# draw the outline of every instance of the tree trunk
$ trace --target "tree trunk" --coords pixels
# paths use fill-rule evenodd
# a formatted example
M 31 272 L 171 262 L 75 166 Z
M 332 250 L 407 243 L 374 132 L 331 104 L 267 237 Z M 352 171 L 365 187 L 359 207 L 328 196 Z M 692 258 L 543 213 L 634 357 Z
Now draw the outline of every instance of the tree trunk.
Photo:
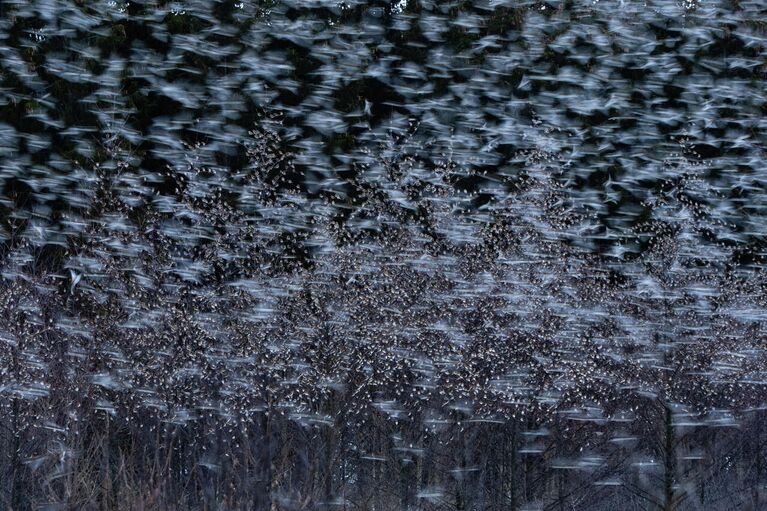
M 517 507 L 517 459 L 518 449 L 517 428 L 517 424 L 516 420 L 512 420 L 511 428 L 511 432 L 507 446 L 507 463 L 509 475 L 508 474 L 507 482 L 509 490 L 509 511 L 516 511 Z
M 28 507 L 25 497 L 25 491 L 23 487 L 23 483 L 22 472 L 24 468 L 21 461 L 21 433 L 19 423 L 20 408 L 19 399 L 14 397 L 12 403 L 12 431 L 13 437 L 11 443 L 11 468 L 12 472 L 11 481 L 11 506 L 14 511 L 26 510 Z
M 255 433 L 256 439 L 255 444 L 257 449 L 255 459 L 256 459 L 254 489 L 254 511 L 268 511 L 272 508 L 271 493 L 272 472 L 271 469 L 271 435 L 269 418 L 266 412 L 261 412 L 257 417 L 255 421 L 256 429 Z
M 667 404 L 664 404 L 664 467 L 664 484 L 663 507 L 664 511 L 674 511 L 676 507 L 675 502 L 674 487 L 676 463 L 674 444 L 674 430 L 672 410 Z
M 524 494 L 525 502 L 528 503 L 534 499 L 534 493 L 532 488 L 533 474 L 533 459 L 531 454 L 525 455 L 524 470 Z M 527 431 L 531 431 L 534 427 L 534 423 L 531 417 L 529 415 L 527 422 Z

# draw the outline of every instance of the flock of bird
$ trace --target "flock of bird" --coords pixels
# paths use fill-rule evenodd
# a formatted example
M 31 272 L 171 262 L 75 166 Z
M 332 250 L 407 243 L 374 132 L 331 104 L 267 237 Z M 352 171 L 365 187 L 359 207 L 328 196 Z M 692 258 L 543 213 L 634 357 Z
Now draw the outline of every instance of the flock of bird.
M 720 424 L 723 410 L 741 411 L 764 404 L 764 160 L 766 123 L 764 6 L 758 2 L 609 2 L 401 2 L 383 7 L 356 2 L 156 2 L 3 2 L 0 18 L 0 221 L 2 228 L 0 315 L 0 404 L 8 414 L 18 414 L 18 400 L 47 405 L 27 407 L 29 421 L 56 433 L 67 432 L 91 410 L 182 425 L 214 414 L 235 423 L 269 412 L 309 427 L 345 420 L 360 426 L 378 416 L 395 423 L 418 420 L 429 431 L 446 422 L 518 420 L 528 415 L 601 423 L 636 416 L 648 399 L 672 408 L 680 424 Z M 600 465 L 596 456 L 567 467 Z

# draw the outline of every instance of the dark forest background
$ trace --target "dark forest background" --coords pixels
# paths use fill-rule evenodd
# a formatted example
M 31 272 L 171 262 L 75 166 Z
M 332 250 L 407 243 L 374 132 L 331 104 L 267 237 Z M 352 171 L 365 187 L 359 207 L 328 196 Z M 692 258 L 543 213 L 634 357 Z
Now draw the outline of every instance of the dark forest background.
M 0 19 L 0 509 L 16 510 L 558 510 L 758 510 L 767 508 L 765 209 L 767 205 L 767 4 L 757 0 L 550 1 L 198 1 L 1 0 Z

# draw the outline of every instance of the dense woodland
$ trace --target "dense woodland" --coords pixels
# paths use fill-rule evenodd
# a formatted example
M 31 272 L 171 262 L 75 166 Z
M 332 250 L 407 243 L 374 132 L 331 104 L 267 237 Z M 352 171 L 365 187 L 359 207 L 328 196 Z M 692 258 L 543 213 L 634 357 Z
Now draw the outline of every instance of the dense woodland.
M 767 509 L 767 250 L 767 4 L 759 0 L 369 1 L 309 0 L 191 1 L 3 0 L 0 4 L 0 510 L 27 510 L 670 511 Z

